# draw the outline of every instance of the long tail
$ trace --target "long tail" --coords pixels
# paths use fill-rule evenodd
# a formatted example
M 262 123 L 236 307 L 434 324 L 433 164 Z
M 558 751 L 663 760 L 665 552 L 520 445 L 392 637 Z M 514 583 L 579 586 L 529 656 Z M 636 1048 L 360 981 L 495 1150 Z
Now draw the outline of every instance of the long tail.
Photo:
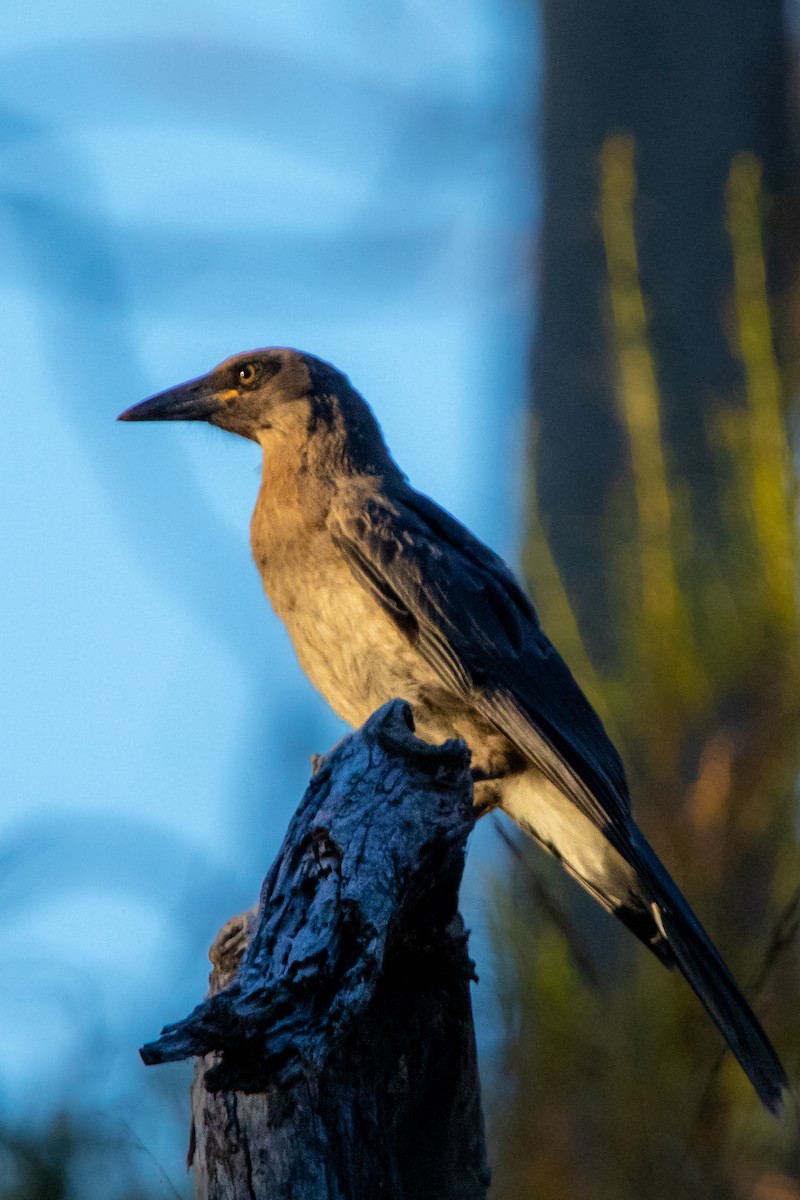
M 705 931 L 656 855 L 640 834 L 634 843 L 637 872 L 642 892 L 642 900 L 647 903 L 658 931 L 664 941 L 653 947 L 664 961 L 674 963 L 684 975 L 745 1072 L 765 1106 L 776 1115 L 781 1112 L 783 1091 L 789 1087 L 787 1075 L 769 1039 Z
M 783 1091 L 789 1087 L 787 1076 L 768 1038 L 711 941 L 671 877 L 634 822 L 629 820 L 622 845 L 618 837 L 613 844 L 597 827 L 572 807 L 560 792 L 537 779 L 534 792 L 524 776 L 518 780 L 516 790 L 507 784 L 503 796 L 503 809 L 559 861 L 601 905 L 620 919 L 666 966 L 679 968 L 744 1070 L 765 1106 L 776 1115 L 780 1112 Z

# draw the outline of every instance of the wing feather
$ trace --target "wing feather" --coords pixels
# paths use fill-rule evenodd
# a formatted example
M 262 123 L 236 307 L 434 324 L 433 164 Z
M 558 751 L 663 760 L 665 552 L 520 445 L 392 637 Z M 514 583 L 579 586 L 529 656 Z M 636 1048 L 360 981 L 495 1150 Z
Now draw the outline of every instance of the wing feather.
M 353 514 L 352 504 L 340 503 L 332 508 L 329 530 L 353 572 L 449 688 L 472 704 L 591 819 L 620 848 L 628 844 L 630 806 L 623 766 L 599 719 L 562 660 L 541 629 L 535 609 L 505 563 L 434 502 L 409 489 L 391 500 L 373 495 Z

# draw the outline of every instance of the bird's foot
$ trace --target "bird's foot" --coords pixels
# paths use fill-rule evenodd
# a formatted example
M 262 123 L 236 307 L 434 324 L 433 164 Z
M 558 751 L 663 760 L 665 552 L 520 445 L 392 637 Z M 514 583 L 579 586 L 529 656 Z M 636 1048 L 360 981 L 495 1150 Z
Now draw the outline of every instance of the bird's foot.
M 476 813 L 476 820 L 479 820 L 490 813 L 499 806 L 499 799 L 495 797 L 489 798 L 475 799 L 473 806 Z
M 473 802 L 476 813 L 476 820 L 486 815 L 499 805 L 501 798 L 500 787 L 494 786 L 502 777 L 501 773 L 495 773 L 475 766 L 471 770 L 473 786 Z

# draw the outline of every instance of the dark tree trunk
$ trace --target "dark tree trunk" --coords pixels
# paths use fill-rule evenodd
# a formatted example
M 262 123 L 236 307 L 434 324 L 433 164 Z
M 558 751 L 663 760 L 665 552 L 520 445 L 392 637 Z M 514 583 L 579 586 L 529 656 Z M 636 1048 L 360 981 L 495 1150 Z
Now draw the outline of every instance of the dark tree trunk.
M 625 760 L 635 814 L 758 1009 L 790 1073 L 798 1061 L 796 780 L 800 766 L 800 623 L 793 420 L 797 400 L 799 175 L 795 141 L 795 98 L 785 13 L 781 0 L 677 0 L 669 5 L 636 0 L 542 0 L 545 73 L 541 150 L 544 191 L 532 374 L 531 487 L 524 569 L 546 627 L 597 706 Z M 758 1136 L 757 1106 L 693 997 L 563 878 L 521 849 L 525 864 L 511 872 L 498 962 L 506 1023 L 505 1075 L 497 1109 L 496 1200 L 526 1200 L 533 1179 L 540 1200 L 558 1197 L 739 1200 L 765 1194 L 771 1185 L 797 1192 L 798 1143 Z M 546 886 L 591 949 L 592 971 L 574 969 L 538 895 Z
M 661 402 L 661 420 L 673 473 L 685 481 L 701 552 L 715 550 L 721 538 L 714 418 L 717 408 L 740 404 L 744 379 L 730 319 L 733 267 L 726 221 L 726 185 L 735 156 L 748 151 L 761 162 L 767 196 L 797 195 L 797 164 L 790 129 L 790 80 L 783 6 L 780 0 L 731 0 L 723 6 L 710 0 L 681 0 L 665 5 L 626 0 L 598 4 L 583 0 L 543 0 L 545 76 L 542 149 L 544 189 L 537 330 L 533 358 L 533 399 L 537 430 L 533 467 L 539 513 L 591 655 L 603 667 L 613 666 L 620 652 L 608 550 L 615 488 L 623 487 L 631 453 L 621 419 L 617 381 L 618 368 L 601 219 L 601 156 L 606 139 L 621 132 L 632 135 L 635 149 L 639 270 Z M 793 279 L 797 226 L 791 219 L 782 226 L 780 275 Z
M 473 814 L 468 752 L 461 742 L 432 747 L 412 736 L 409 706 L 396 700 L 382 709 L 321 762 L 263 886 L 258 912 L 228 922 L 211 949 L 214 968 L 210 998 L 141 1052 L 147 1064 L 201 1055 L 194 1084 L 192 1150 L 199 1200 L 484 1200 L 488 1183 L 469 988 L 474 973 L 456 901 Z

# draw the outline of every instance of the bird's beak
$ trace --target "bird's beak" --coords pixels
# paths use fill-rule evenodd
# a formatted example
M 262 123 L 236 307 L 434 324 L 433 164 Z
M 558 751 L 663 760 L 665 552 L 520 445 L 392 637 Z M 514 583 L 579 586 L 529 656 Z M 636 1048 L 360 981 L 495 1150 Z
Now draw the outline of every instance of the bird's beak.
M 127 409 L 118 416 L 118 421 L 194 421 L 207 420 L 224 406 L 222 400 L 214 391 L 207 378 L 201 377 L 165 391 Z

